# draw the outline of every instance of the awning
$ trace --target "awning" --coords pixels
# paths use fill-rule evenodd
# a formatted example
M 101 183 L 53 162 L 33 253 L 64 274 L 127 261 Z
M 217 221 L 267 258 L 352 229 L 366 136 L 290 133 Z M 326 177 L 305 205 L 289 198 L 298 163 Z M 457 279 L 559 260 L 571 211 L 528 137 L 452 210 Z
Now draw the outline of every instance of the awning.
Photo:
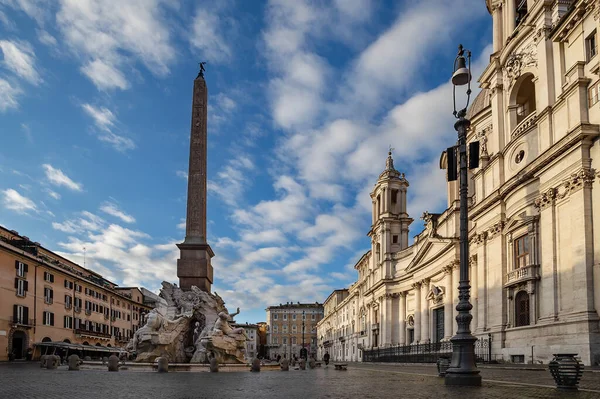
M 123 348 L 115 347 L 97 346 L 77 344 L 68 343 L 60 341 L 54 341 L 50 342 L 40 342 L 34 343 L 34 346 L 47 347 L 52 347 L 73 350 L 87 351 L 108 352 L 126 352 Z

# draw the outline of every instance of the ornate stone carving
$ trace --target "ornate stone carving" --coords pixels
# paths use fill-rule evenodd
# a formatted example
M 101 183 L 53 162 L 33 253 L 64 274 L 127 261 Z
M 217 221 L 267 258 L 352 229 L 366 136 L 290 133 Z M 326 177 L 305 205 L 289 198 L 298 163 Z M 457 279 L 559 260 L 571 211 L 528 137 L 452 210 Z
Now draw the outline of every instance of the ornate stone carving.
M 413 327 L 414 325 L 414 314 L 409 314 L 406 319 L 408 326 Z
M 485 231 L 474 235 L 472 241 L 474 244 L 478 245 L 482 243 L 487 239 L 488 235 L 487 231 Z
M 430 213 L 426 210 L 422 215 L 420 219 L 424 221 L 426 228 L 429 237 L 439 237 L 437 231 L 438 219 L 440 215 L 441 214 Z
M 477 255 L 475 254 L 476 255 L 471 255 L 469 258 L 469 267 L 476 266 L 477 264 Z
M 596 171 L 593 169 L 587 168 L 583 168 L 578 171 L 574 173 L 562 183 L 568 193 L 567 195 L 579 190 L 584 187 L 591 187 L 595 177 Z
M 494 238 L 497 234 L 501 233 L 505 223 L 504 221 L 501 221 L 496 223 L 489 228 L 487 232 L 488 234 L 488 239 L 490 239 Z
M 539 211 L 543 210 L 552 204 L 554 200 L 556 197 L 556 189 L 552 188 L 550 188 L 543 192 L 538 198 L 534 200 L 534 205 Z
M 537 67 L 537 50 L 534 43 L 531 43 L 520 50 L 511 54 L 508 58 L 505 65 L 506 76 L 508 79 L 510 84 L 514 83 L 515 80 L 520 77 L 524 69 L 528 67 Z
M 552 30 L 552 26 L 548 25 L 543 25 L 536 30 L 534 37 L 534 42 L 537 43 L 540 39 L 547 40 L 549 37 Z
M 445 294 L 445 287 L 433 285 L 432 286 L 428 293 L 426 298 L 431 301 L 435 304 L 441 303 Z

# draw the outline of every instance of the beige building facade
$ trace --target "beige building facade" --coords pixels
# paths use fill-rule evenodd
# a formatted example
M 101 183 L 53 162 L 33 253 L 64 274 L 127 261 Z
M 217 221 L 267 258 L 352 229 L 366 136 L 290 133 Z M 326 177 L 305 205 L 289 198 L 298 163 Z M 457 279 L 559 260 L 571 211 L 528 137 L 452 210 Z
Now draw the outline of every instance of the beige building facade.
M 600 27 L 600 1 L 486 0 L 493 22 L 493 51 L 490 62 L 479 79 L 481 90 L 466 115 L 472 121 L 467 140 L 481 143 L 480 167 L 469 171 L 469 225 L 472 331 L 477 338 L 490 337 L 493 357 L 507 361 L 548 363 L 554 353 L 577 353 L 586 365 L 600 362 L 600 187 L 600 125 L 598 31 Z M 332 358 L 361 361 L 362 349 L 447 341 L 456 333 L 459 217 L 458 182 L 448 182 L 448 208 L 438 215 L 423 210 L 424 229 L 409 247 L 406 238 L 411 220 L 406 213 L 406 192 L 409 186 L 404 176 L 394 169 L 391 155 L 371 194 L 373 202 L 372 247 L 355 265 L 359 279 L 342 295 L 332 295 L 325 304 L 325 318 L 318 324 L 319 354 L 333 345 Z M 446 169 L 447 157 L 443 152 L 439 167 Z
M 41 345 L 35 348 L 35 343 L 62 342 L 72 344 L 83 344 L 89 346 L 124 347 L 142 323 L 143 314 L 153 309 L 144 304 L 144 296 L 138 287 L 119 287 L 92 271 L 76 264 L 50 251 L 16 232 L 0 227 L 0 361 L 9 360 L 9 354 L 16 359 L 25 359 L 30 348 L 33 359 L 42 352 Z
M 316 355 L 317 351 L 317 324 L 323 317 L 323 305 L 318 303 L 306 304 L 289 302 L 278 306 L 271 306 L 266 309 L 267 325 L 267 356 L 273 359 L 279 356 L 289 358 L 300 357 L 300 351 L 303 344 L 307 351 L 308 356 Z

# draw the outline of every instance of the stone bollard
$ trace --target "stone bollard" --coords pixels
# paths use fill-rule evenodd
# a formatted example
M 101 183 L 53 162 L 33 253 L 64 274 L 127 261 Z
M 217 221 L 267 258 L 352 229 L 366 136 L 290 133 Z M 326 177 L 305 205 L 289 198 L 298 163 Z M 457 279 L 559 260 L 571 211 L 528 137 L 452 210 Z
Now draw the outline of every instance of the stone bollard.
M 40 368 L 46 368 L 46 360 L 48 356 L 49 355 L 42 355 L 40 358 Z
M 282 371 L 289 371 L 289 361 L 285 358 L 283 359 L 282 360 L 280 366 Z
M 92 360 L 90 356 L 85 356 L 84 359 L 86 361 L 91 361 Z
M 108 357 L 102 357 L 102 365 L 106 365 L 108 362 Z
M 251 371 L 254 372 L 260 372 L 261 365 L 260 363 L 260 359 L 256 358 L 254 358 L 251 365 Z
M 108 359 L 108 371 L 119 371 L 119 358 L 115 355 L 111 355 Z
M 310 369 L 315 369 L 316 367 L 316 363 L 314 359 L 312 358 L 311 358 L 308 363 Z
M 219 367 L 218 362 L 216 358 L 212 357 L 210 360 L 210 372 L 217 372 L 219 371 Z
M 53 370 L 57 368 L 60 362 L 60 357 L 55 355 L 48 355 L 46 358 L 46 368 L 50 370 Z
M 306 368 L 306 362 L 302 357 L 299 362 L 299 366 L 300 370 L 305 370 Z
M 168 372 L 168 359 L 165 357 L 160 357 L 156 359 L 158 364 L 157 371 L 160 372 Z
M 80 369 L 81 360 L 77 354 L 73 354 L 68 357 L 68 370 L 73 371 L 79 371 Z

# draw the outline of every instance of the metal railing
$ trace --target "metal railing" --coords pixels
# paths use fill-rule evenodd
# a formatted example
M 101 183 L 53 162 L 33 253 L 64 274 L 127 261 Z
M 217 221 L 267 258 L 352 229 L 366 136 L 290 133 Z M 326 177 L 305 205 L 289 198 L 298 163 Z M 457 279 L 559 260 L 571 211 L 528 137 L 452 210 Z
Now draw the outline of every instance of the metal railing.
M 105 338 L 111 338 L 111 336 L 112 335 L 99 332 L 88 330 L 84 328 L 78 328 L 80 329 L 76 329 L 75 332 L 77 334 L 81 334 L 91 336 L 95 336 Z
M 440 356 L 452 357 L 452 343 L 448 341 L 443 342 L 429 343 L 400 346 L 383 347 L 363 350 L 363 362 L 384 362 L 407 363 L 435 363 Z M 491 338 L 487 337 L 483 337 L 475 342 L 475 347 L 476 361 L 479 363 L 487 363 L 493 360 L 491 353 Z
M 20 317 L 14 318 L 16 317 L 11 317 L 9 321 L 13 324 L 25 326 L 33 326 L 34 324 L 34 319 L 28 319 Z

